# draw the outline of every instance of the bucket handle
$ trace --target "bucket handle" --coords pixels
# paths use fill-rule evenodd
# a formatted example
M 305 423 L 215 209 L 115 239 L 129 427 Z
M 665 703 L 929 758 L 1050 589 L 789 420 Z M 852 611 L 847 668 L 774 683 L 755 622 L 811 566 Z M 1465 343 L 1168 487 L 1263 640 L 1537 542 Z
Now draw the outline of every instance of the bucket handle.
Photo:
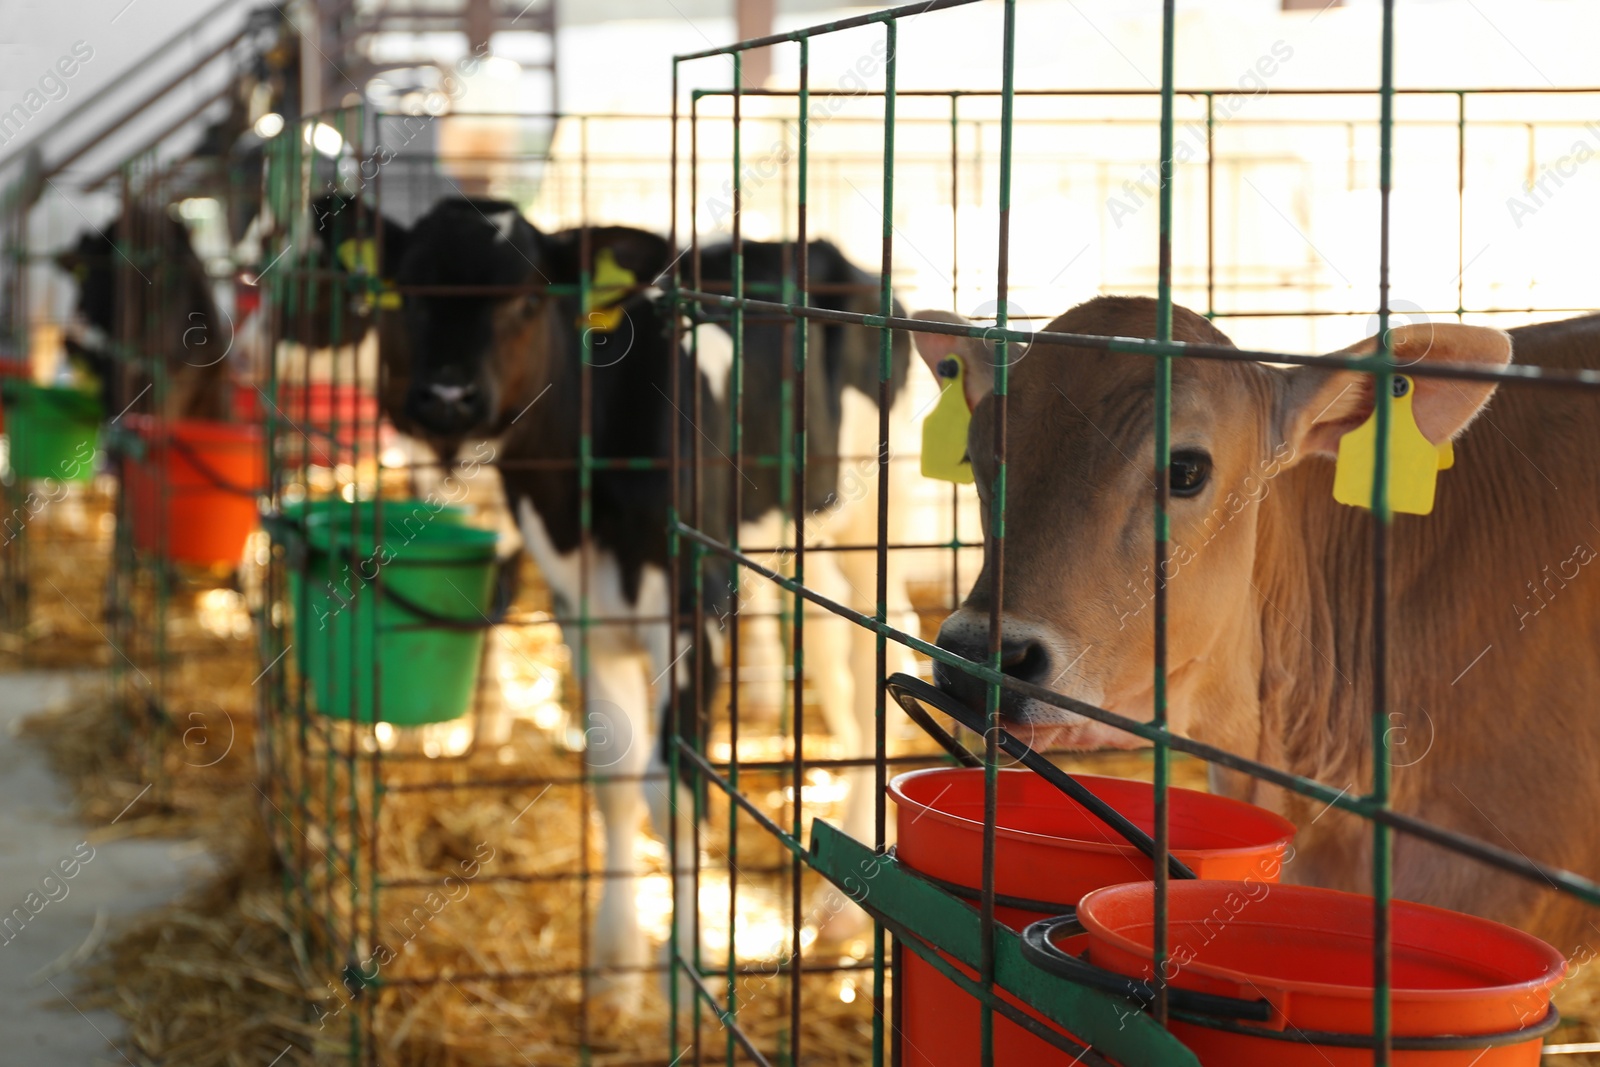
M 1072 955 L 1055 943 L 1055 938 L 1075 936 L 1087 932 L 1074 911 L 1032 922 L 1021 933 L 1020 947 L 1023 957 L 1038 968 L 1084 986 L 1138 1003 L 1145 1010 L 1157 999 L 1151 983 L 1092 965 L 1085 959 Z M 1274 1010 L 1267 999 L 1249 1000 L 1168 987 L 1168 1000 L 1173 1009 L 1188 1013 L 1265 1023 L 1272 1021 Z
M 230 480 L 219 472 L 193 448 L 174 433 L 168 433 L 162 443 L 171 447 L 202 475 L 202 476 L 214 489 L 234 495 L 254 498 L 271 492 L 269 487 L 257 489 L 240 486 Z
M 911 719 L 960 762 L 967 767 L 981 767 L 983 762 L 963 747 L 929 715 L 921 704 L 931 705 L 968 729 L 982 735 L 986 729 L 978 714 L 941 690 L 911 675 L 896 673 L 885 680 L 886 689 Z M 998 746 L 1098 818 L 1153 862 L 1156 850 L 1153 838 L 1114 808 L 1002 727 L 998 733 Z M 1173 878 L 1193 879 L 1197 875 L 1174 855 L 1168 852 L 1168 871 Z
M 1169 987 L 1167 993 L 1173 1016 L 1187 1023 L 1217 1031 L 1270 1040 L 1339 1048 L 1373 1048 L 1374 1035 L 1305 1030 L 1291 1025 L 1278 1029 L 1247 1024 L 1253 1022 L 1272 1022 L 1275 1011 L 1270 1001 L 1263 999 L 1254 1001 Z M 1101 968 L 1071 954 L 1055 943 L 1055 938 L 1085 933 L 1085 929 L 1074 913 L 1039 920 L 1024 928 L 1020 937 L 1021 955 L 1036 967 L 1080 985 L 1127 999 L 1147 1011 L 1155 1000 L 1155 991 L 1147 982 Z M 1483 1050 L 1514 1045 L 1545 1037 L 1560 1024 L 1560 1013 L 1552 1003 L 1543 1017 L 1526 1027 L 1509 1031 L 1475 1035 L 1391 1036 L 1391 1046 L 1395 1051 L 1438 1052 Z
M 430 628 L 470 632 L 487 630 L 504 623 L 509 614 L 515 591 L 515 580 L 520 561 L 520 552 L 496 561 L 494 600 L 488 613 L 477 618 L 459 618 L 442 615 L 408 597 L 386 584 L 382 589 L 382 597 Z M 348 563 L 359 568 L 368 563 L 376 563 L 376 557 L 371 555 L 364 557 L 347 548 L 342 554 Z M 296 559 L 291 559 L 291 564 L 303 569 L 307 562 L 303 555 Z M 295 524 L 304 535 L 304 522 Z M 297 547 L 304 551 L 302 540 Z

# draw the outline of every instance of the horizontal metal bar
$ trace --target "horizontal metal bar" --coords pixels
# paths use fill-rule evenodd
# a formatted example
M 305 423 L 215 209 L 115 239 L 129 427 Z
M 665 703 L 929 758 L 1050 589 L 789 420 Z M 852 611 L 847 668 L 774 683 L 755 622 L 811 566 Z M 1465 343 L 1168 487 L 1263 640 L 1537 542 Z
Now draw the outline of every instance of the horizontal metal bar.
M 970 5 L 984 0 L 923 0 L 923 2 L 885 9 L 784 33 L 749 39 L 732 44 L 674 56 L 674 63 L 735 53 L 778 44 L 798 42 L 802 40 L 855 28 L 884 23 L 908 16 L 913 17 L 929 12 Z
M 1364 373 L 1401 372 L 1411 376 L 1480 381 L 1526 383 L 1567 388 L 1600 389 L 1600 370 L 1570 370 L 1513 365 L 1496 370 L 1452 362 L 1399 363 L 1384 360 L 1381 355 L 1354 357 L 1331 355 L 1312 356 L 1243 349 L 1221 345 L 1043 331 L 1031 332 L 892 316 L 870 315 L 787 305 L 685 289 L 677 291 L 681 299 L 732 307 L 737 304 L 762 310 L 786 310 L 795 317 L 889 329 L 985 339 L 1067 346 L 1154 357 L 1163 355 L 1237 362 L 1261 362 L 1359 371 Z
M 1498 307 L 1481 308 L 1469 307 L 1453 307 L 1448 309 L 1428 310 L 1406 309 L 1406 314 L 1419 314 L 1433 316 L 1533 314 L 1562 314 L 1585 315 L 1594 313 L 1594 307 L 1534 307 L 1520 308 Z M 1255 311 L 1236 311 L 1214 310 L 1209 313 L 1211 319 L 1274 318 L 1372 317 L 1375 313 L 1369 310 Z M 1219 289 L 1258 288 L 1248 283 L 1225 283 L 1217 285 Z M 1302 288 L 1296 285 L 1287 288 Z
M 1392 90 L 1392 95 L 1443 96 L 1600 94 L 1600 87 L 1549 87 L 1463 88 L 1413 88 Z M 1019 89 L 1012 91 L 1013 97 L 1161 97 L 1161 89 L 1116 88 L 1094 89 Z M 947 98 L 1000 98 L 1004 91 L 996 89 L 944 90 L 930 89 L 896 89 L 895 98 L 916 97 Z M 1380 96 L 1379 89 L 1325 87 L 1321 88 L 1274 88 L 1269 92 L 1273 96 Z M 816 98 L 835 96 L 858 97 L 882 97 L 884 90 L 813 90 L 808 94 Z M 1236 88 L 1194 89 L 1175 89 L 1176 95 L 1202 97 L 1241 94 L 1241 89 Z M 740 90 L 740 96 L 799 97 L 797 89 L 752 88 Z M 732 96 L 735 90 L 729 89 L 695 89 L 694 94 L 702 96 Z M 717 53 L 713 51 L 678 57 L 683 60 Z
M 574 775 L 570 776 L 545 776 L 463 782 L 424 782 L 404 783 L 382 787 L 384 794 L 444 792 L 490 789 L 526 789 L 540 786 L 571 787 L 595 784 L 592 776 Z M 878 758 L 871 756 L 852 757 L 807 757 L 801 763 L 802 769 L 849 769 L 876 766 Z M 942 752 L 928 752 L 885 757 L 885 766 L 921 767 L 950 765 L 950 757 Z M 794 760 L 786 758 L 782 760 L 738 760 L 741 773 L 792 773 Z M 608 776 L 606 781 L 638 783 L 665 782 L 669 776 L 667 771 L 631 775 Z M 731 760 L 707 760 L 707 765 L 720 773 L 733 765 Z M 1045 755 L 1077 756 L 1083 754 L 1077 750 L 1041 750 Z M 371 753 L 358 753 L 355 759 L 370 762 Z M 392 754 L 384 754 L 384 762 L 401 762 Z M 581 759 L 581 753 L 575 751 L 570 754 L 573 760 Z M 422 757 L 432 763 L 443 762 L 435 758 Z
M 448 981 L 471 981 L 502 984 L 521 981 L 535 981 L 603 974 L 664 974 L 669 967 L 664 962 L 632 965 L 597 965 L 585 968 L 556 968 L 534 971 L 484 972 L 465 974 L 454 972 L 447 975 L 406 976 L 388 979 L 381 977 L 369 983 L 367 987 L 404 986 L 426 986 Z M 873 969 L 873 960 L 864 960 L 816 966 L 801 965 L 801 975 L 823 975 L 864 971 Z M 735 974 L 747 976 L 771 976 L 794 973 L 792 965 L 785 960 L 775 968 L 766 964 L 748 964 L 736 967 Z M 726 976 L 726 968 L 720 968 L 712 975 L 719 978 Z
M 633 870 L 593 870 L 573 869 L 560 871 L 491 874 L 481 873 L 470 880 L 474 883 L 529 884 L 606 881 L 638 878 L 649 872 Z M 391 880 L 379 879 L 374 886 L 379 889 L 427 889 L 442 888 L 449 878 L 408 878 Z M 737 868 L 740 877 L 751 875 L 781 876 L 791 874 L 792 866 L 786 862 L 781 865 L 752 866 L 743 864 Z

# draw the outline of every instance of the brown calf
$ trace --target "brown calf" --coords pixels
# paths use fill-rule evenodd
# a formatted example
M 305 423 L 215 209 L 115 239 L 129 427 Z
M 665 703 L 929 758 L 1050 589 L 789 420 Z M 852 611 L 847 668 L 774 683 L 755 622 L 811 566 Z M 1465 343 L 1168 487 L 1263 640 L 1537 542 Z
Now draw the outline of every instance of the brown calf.
M 1585 573 L 1600 544 L 1600 422 L 1589 398 L 1550 389 L 1506 389 L 1486 411 L 1494 384 L 1415 378 L 1417 426 L 1435 444 L 1455 437 L 1456 466 L 1440 474 L 1433 514 L 1396 516 L 1390 537 L 1388 697 L 1395 743 L 1394 802 L 1400 810 L 1593 877 L 1600 874 L 1600 697 L 1600 574 Z M 1335 369 L 1179 358 L 1173 368 L 1169 667 L 1170 721 L 1177 732 L 1359 794 L 1370 784 L 1373 628 L 1371 515 L 1332 500 L 1333 459 L 1342 436 L 1372 412 L 1371 376 Z M 1151 718 L 1153 659 L 1153 359 L 1036 343 L 1010 369 L 1003 645 L 1006 672 L 1137 720 Z M 1581 905 L 1402 835 L 1396 845 L 1396 894 L 1517 923 L 1569 949 L 1589 924 Z M 1500 366 L 1510 362 L 1558 368 L 1600 367 L 1600 315 L 1504 332 L 1452 324 L 1398 327 L 1392 334 L 1398 363 L 1433 360 Z M 1370 830 L 1360 819 L 1214 769 L 1213 788 L 1282 811 L 1300 826 L 1300 852 L 1285 876 L 1302 882 L 1358 890 L 1370 887 Z M 970 452 L 985 508 L 995 471 L 989 355 L 980 341 L 923 333 L 915 338 L 928 364 L 960 351 L 969 367 Z M 1006 692 L 1001 712 L 1026 738 L 1076 747 L 1140 744 L 1135 738 L 1053 706 Z M 1154 300 L 1099 297 L 1054 320 L 1049 332 L 1154 337 Z M 969 659 L 986 659 L 992 582 L 989 559 L 962 607 L 943 624 L 938 644 Z M 1172 334 L 1177 341 L 1231 344 L 1209 321 L 1176 307 Z M 980 687 L 959 671 L 938 669 L 940 684 L 971 699 Z M 1345 351 L 1372 352 L 1374 338 Z

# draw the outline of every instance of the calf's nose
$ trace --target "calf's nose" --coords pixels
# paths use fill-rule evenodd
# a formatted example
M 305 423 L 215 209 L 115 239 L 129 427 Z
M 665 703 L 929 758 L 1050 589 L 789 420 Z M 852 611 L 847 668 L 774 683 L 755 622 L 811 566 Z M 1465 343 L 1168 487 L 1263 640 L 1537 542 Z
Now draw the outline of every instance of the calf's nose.
M 1006 635 L 1003 627 L 1000 654 L 1002 673 L 1019 680 L 1041 685 L 1047 684 L 1050 676 L 1051 654 L 1040 641 L 1030 636 Z M 959 613 L 942 626 L 936 643 L 940 648 L 974 662 L 985 663 L 989 661 L 989 642 L 987 622 Z M 985 683 L 960 668 L 934 663 L 935 683 L 975 709 L 985 707 Z M 1016 701 L 1014 694 L 1002 691 L 1002 713 Z
M 432 394 L 441 402 L 445 404 L 460 404 L 471 399 L 477 392 L 476 386 L 471 384 L 460 385 L 440 384 L 432 384 L 431 389 Z
M 477 424 L 484 415 L 482 395 L 478 387 L 471 383 L 433 382 L 413 388 L 407 396 L 407 414 L 424 427 L 442 433 L 465 432 Z

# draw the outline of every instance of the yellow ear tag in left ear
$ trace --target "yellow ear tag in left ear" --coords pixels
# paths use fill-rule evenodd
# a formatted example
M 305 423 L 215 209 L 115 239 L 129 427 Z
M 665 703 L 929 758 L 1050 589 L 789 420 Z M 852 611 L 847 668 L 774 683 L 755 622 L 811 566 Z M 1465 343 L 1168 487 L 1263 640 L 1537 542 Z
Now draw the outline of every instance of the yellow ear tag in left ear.
M 580 328 L 591 328 L 603 333 L 613 332 L 620 323 L 624 314 L 621 303 L 637 283 L 636 274 L 618 264 L 612 248 L 603 248 L 595 256 L 593 276 L 585 308 L 584 321 L 579 323 Z
M 968 431 L 971 417 L 967 404 L 964 386 L 964 364 L 959 356 L 951 354 L 939 362 L 936 372 L 941 382 L 941 392 L 934 408 L 923 421 L 921 461 L 921 472 L 924 477 L 961 484 L 973 484 L 974 476 L 967 454 Z
M 1388 489 L 1389 504 L 1392 512 L 1423 515 L 1430 514 L 1434 506 L 1437 472 L 1453 464 L 1453 449 L 1448 442 L 1443 446 L 1434 445 L 1418 428 L 1413 411 L 1415 384 L 1409 376 L 1399 375 L 1392 379 L 1393 396 L 1389 446 Z M 1337 457 L 1333 496 L 1338 503 L 1369 509 L 1372 495 L 1377 430 L 1375 409 L 1367 421 L 1341 439 Z

